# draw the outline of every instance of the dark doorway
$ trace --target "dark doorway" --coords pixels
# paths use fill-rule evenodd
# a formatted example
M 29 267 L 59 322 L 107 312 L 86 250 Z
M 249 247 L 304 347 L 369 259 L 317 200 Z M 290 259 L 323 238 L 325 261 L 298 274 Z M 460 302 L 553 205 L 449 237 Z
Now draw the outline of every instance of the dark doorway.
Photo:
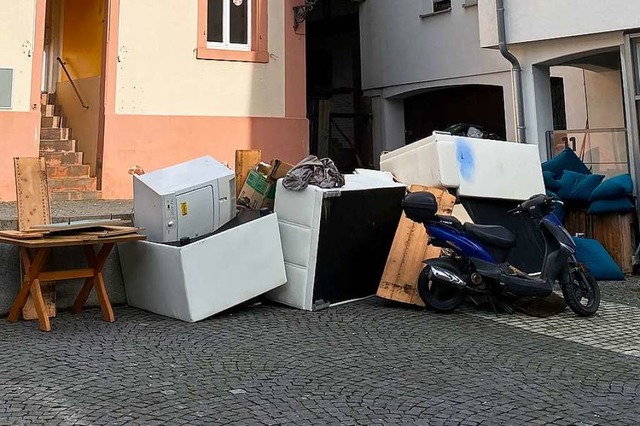
M 372 138 L 372 118 L 370 101 L 362 97 L 360 50 L 359 15 L 359 3 L 349 0 L 325 0 L 316 4 L 306 21 L 307 91 L 307 107 L 310 126 L 310 153 L 323 157 L 331 157 L 342 172 L 350 172 L 357 167 L 373 167 Z
M 567 130 L 567 124 L 566 111 L 564 87 L 564 80 L 560 77 L 551 77 L 550 79 L 552 103 L 553 121 L 554 130 Z
M 428 137 L 435 131 L 441 131 L 454 124 L 461 123 L 466 123 L 484 127 L 488 132 L 496 134 L 502 139 L 506 139 L 506 129 L 503 91 L 502 87 L 482 85 L 469 85 L 464 86 L 433 90 L 407 98 L 404 102 L 405 124 L 405 138 L 407 144 Z

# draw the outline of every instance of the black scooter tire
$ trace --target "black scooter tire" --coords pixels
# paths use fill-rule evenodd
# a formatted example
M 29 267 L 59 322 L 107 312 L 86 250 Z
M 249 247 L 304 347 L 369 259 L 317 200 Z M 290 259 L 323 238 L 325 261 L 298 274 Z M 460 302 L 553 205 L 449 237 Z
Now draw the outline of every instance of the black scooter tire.
M 599 308 L 601 300 L 600 290 L 597 282 L 588 271 L 577 271 L 574 275 L 567 268 L 563 273 L 564 281 L 561 286 L 564 298 L 567 304 L 574 313 L 581 317 L 586 317 L 593 316 Z M 584 285 L 593 293 L 592 298 L 586 306 L 581 303 L 582 295 L 578 295 L 573 287 L 578 280 L 578 285 Z
M 425 305 L 440 313 L 452 312 L 466 300 L 467 292 L 463 289 L 456 288 L 437 279 L 429 280 L 429 266 L 425 266 L 420 273 L 418 281 L 418 291 L 421 298 Z M 446 270 L 454 274 L 458 275 L 462 274 L 456 264 L 446 259 L 434 259 L 429 261 L 429 264 Z

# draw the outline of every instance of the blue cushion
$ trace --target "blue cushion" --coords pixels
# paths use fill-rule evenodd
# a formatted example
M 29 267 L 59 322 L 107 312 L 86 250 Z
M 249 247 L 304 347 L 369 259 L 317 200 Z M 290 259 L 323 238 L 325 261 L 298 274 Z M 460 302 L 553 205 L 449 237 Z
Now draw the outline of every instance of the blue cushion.
M 634 206 L 632 202 L 628 198 L 624 197 L 624 198 L 613 199 L 609 200 L 597 200 L 592 202 L 588 210 L 588 214 L 595 215 L 599 215 L 617 213 L 626 213 L 630 212 L 634 210 Z
M 631 194 L 633 190 L 633 184 L 631 176 L 628 174 L 622 174 L 605 180 L 591 193 L 590 201 L 608 199 L 613 199 L 625 197 Z
M 584 174 L 590 174 L 591 172 L 575 153 L 574 151 L 569 148 L 565 148 L 562 152 L 552 159 L 542 164 L 543 171 L 548 171 L 553 173 L 556 179 L 560 178 L 566 170 Z
M 578 173 L 570 171 L 565 171 L 560 179 L 561 187 L 558 192 L 559 197 L 564 200 L 581 201 L 585 202 L 588 201 L 591 194 L 598 186 L 604 178 L 604 175 L 586 174 Z
M 551 171 L 543 171 L 543 176 L 545 188 L 552 191 L 558 191 L 561 187 L 561 183 L 555 178 L 555 174 Z
M 613 281 L 624 280 L 624 274 L 620 268 L 611 257 L 602 245 L 597 240 L 573 237 L 577 246 L 576 253 L 577 260 L 586 266 L 596 280 L 606 280 Z

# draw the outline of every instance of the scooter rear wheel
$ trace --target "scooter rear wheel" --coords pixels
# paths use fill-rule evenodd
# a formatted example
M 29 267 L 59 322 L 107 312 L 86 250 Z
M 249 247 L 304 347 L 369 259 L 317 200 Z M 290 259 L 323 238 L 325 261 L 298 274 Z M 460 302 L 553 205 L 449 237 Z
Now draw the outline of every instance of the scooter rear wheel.
M 423 303 L 438 312 L 449 312 L 455 309 L 463 303 L 467 295 L 466 290 L 455 287 L 436 278 L 429 278 L 429 266 L 425 266 L 420 273 L 418 281 L 418 291 Z M 435 259 L 429 261 L 430 265 L 436 266 L 457 275 L 461 275 L 460 269 L 452 262 L 446 259 Z
M 563 273 L 564 281 L 561 286 L 564 298 L 571 310 L 579 316 L 586 317 L 594 315 L 599 308 L 601 299 L 599 286 L 597 282 L 588 271 L 578 270 L 572 273 L 568 267 Z

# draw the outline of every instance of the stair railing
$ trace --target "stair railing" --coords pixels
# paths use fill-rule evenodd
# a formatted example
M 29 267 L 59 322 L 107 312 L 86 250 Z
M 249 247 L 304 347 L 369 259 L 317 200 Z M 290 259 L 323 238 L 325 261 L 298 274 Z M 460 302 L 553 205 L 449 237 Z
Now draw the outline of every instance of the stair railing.
M 59 57 L 57 57 L 57 61 L 61 66 L 68 79 L 72 86 L 74 90 L 76 95 L 82 106 L 84 108 L 88 110 L 89 106 L 84 102 L 82 97 L 79 92 L 77 87 L 66 67 L 66 63 Z

